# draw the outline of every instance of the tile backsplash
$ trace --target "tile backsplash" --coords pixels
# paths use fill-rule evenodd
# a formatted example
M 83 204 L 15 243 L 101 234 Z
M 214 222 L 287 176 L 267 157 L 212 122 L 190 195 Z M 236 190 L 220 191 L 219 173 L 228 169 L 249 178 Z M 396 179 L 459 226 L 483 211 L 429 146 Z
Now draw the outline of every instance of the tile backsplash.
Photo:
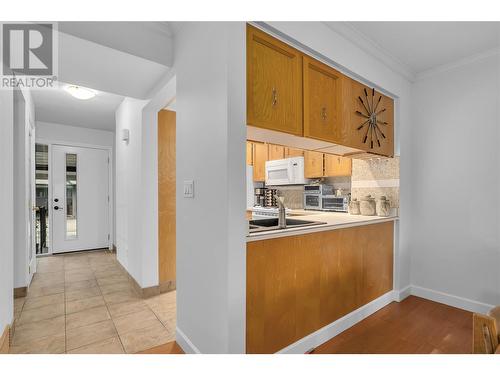
M 389 200 L 392 208 L 399 208 L 399 157 L 392 158 L 378 158 L 367 160 L 352 159 L 352 177 L 340 177 L 326 178 L 321 182 L 333 185 L 335 189 L 342 189 L 344 194 L 351 193 L 352 198 L 359 199 L 366 195 L 370 195 L 377 199 L 384 194 Z M 285 197 L 285 206 L 292 209 L 303 209 L 304 205 L 303 199 L 304 185 L 290 185 L 288 186 L 267 186 L 276 189 Z M 312 179 L 310 183 L 316 182 Z

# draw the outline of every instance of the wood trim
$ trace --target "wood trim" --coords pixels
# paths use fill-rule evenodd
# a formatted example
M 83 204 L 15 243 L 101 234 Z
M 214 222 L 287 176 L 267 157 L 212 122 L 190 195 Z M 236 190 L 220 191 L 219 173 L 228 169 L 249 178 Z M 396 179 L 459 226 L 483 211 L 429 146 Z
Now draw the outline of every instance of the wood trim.
M 10 325 L 7 325 L 4 329 L 4 330 L 1 337 L 0 338 L 0 354 L 8 354 L 10 349 Z
M 20 298 L 25 297 L 27 296 L 27 292 L 28 288 L 26 287 L 17 287 L 19 288 L 14 288 L 13 292 L 14 298 Z
M 485 315 L 477 313 L 473 313 L 473 341 L 472 354 L 494 354 L 499 348 L 499 340 L 497 326 L 495 318 Z
M 168 110 L 161 110 L 158 114 L 158 278 L 160 285 L 165 282 L 175 282 L 176 278 L 176 113 Z

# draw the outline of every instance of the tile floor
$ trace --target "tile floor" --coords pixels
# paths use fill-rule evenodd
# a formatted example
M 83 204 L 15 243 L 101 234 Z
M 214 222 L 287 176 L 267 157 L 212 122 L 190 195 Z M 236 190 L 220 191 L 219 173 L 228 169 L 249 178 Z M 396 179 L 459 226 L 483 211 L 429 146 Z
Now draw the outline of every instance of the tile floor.
M 137 296 L 127 275 L 119 265 L 114 254 L 107 251 L 93 251 L 38 258 L 37 272 L 29 289 L 27 297 L 15 299 L 15 326 L 11 349 L 11 353 L 63 353 L 74 354 L 135 353 L 144 351 L 175 340 L 176 312 L 176 291 L 145 299 Z

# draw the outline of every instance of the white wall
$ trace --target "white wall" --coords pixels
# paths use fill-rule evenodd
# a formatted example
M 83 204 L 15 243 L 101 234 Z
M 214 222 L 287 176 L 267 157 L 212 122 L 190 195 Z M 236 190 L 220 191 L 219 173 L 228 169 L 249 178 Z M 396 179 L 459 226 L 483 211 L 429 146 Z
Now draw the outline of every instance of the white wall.
M 37 121 L 36 124 L 36 137 L 37 141 L 42 140 L 54 143 L 72 143 L 82 145 L 96 146 L 113 147 L 115 137 L 113 132 L 67 125 Z
M 235 23 L 189 23 L 183 26 L 175 39 L 175 67 L 177 84 L 176 110 L 177 114 L 177 292 L 177 340 L 188 350 L 198 350 L 204 353 L 244 352 L 245 308 L 245 237 L 247 229 L 244 213 L 246 205 L 245 192 L 245 59 L 245 23 Z M 183 198 L 183 180 L 194 180 L 194 199 Z M 189 339 L 194 347 L 188 348 L 184 345 Z
M 14 246 L 13 221 L 13 111 L 13 92 L 8 90 L 0 90 L 0 173 L 2 177 L 0 180 L 0 213 L 0 237 L 3 241 L 0 250 L 0 330 L 3 330 L 7 324 L 11 324 L 13 320 L 13 287 L 14 271 L 13 250 Z
M 126 98 L 118 108 L 116 112 L 115 156 L 116 162 L 116 192 L 115 196 L 116 204 L 116 235 L 117 259 L 128 271 L 140 285 L 144 288 L 142 267 L 143 261 L 142 248 L 142 234 L 141 207 L 145 198 L 141 195 L 142 183 L 141 174 L 142 152 L 142 109 L 148 102 L 134 99 Z M 121 140 L 122 129 L 128 129 L 130 133 L 130 139 L 128 143 Z
M 413 122 L 412 141 L 406 148 L 411 162 L 405 166 L 410 172 L 405 176 L 413 187 L 411 219 L 412 226 L 409 242 L 412 255 L 411 268 L 412 284 L 422 287 L 487 304 L 500 305 L 500 229 L 499 225 L 500 201 L 499 189 L 500 165 L 500 151 L 498 145 L 500 140 L 499 101 L 500 60 L 498 54 L 429 77 L 414 84 Z
M 29 136 L 30 128 L 34 123 L 35 119 L 34 114 L 34 106 L 30 91 L 26 89 L 22 89 L 14 92 L 14 198 L 13 196 L 15 210 L 13 218 L 14 224 L 14 288 L 25 287 L 29 285 L 29 259 L 32 245 L 29 241 L 28 235 L 30 228 L 30 223 L 31 207 L 29 207 L 30 197 L 29 181 L 31 170 L 29 163 L 29 155 L 31 148 Z

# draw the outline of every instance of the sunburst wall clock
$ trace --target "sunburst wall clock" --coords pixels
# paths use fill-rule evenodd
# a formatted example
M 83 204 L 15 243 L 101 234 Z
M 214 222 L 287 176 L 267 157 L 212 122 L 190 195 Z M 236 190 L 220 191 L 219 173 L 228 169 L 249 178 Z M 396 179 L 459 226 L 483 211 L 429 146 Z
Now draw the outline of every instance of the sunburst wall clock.
M 369 141 L 370 148 L 373 149 L 375 144 L 376 146 L 381 147 L 381 140 L 387 138 L 381 128 L 388 126 L 388 122 L 379 120 L 377 116 L 386 111 L 386 108 L 379 109 L 379 106 L 382 99 L 382 94 L 376 100 L 375 89 L 371 89 L 371 97 L 370 99 L 368 93 L 365 87 L 364 92 L 364 98 L 357 96 L 365 111 L 363 112 L 357 110 L 354 112 L 365 120 L 356 129 L 363 134 L 363 143 L 367 143 Z

